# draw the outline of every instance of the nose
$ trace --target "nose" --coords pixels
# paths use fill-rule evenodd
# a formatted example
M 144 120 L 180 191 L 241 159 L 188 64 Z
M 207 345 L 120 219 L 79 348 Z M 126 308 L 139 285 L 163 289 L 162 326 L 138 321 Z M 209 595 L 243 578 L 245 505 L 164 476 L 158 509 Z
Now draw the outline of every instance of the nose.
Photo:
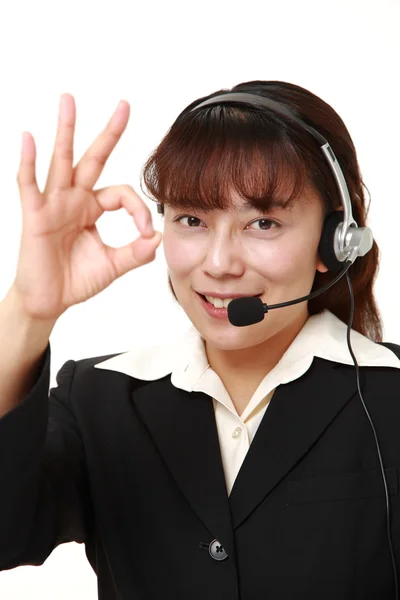
M 242 276 L 245 266 L 243 252 L 239 243 L 235 238 L 221 235 L 210 236 L 203 263 L 203 269 L 205 273 L 215 278 L 221 278 L 225 276 Z

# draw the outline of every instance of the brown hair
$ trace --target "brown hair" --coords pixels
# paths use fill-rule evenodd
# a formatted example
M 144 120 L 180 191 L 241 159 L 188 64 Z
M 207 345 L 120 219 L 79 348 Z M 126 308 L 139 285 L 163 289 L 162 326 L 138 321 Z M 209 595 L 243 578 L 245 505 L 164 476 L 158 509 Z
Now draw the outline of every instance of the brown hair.
M 305 186 L 310 185 L 317 191 L 323 203 L 325 215 L 341 208 L 341 200 L 332 172 L 315 139 L 305 130 L 289 119 L 269 110 L 248 105 L 226 104 L 207 106 L 193 112 L 189 111 L 204 100 L 228 91 L 252 93 L 270 98 L 286 105 L 301 119 L 319 131 L 329 142 L 342 169 L 349 191 L 354 219 L 359 226 L 365 226 L 367 214 L 365 206 L 364 188 L 354 144 L 343 121 L 330 105 L 306 89 L 290 83 L 277 81 L 253 81 L 237 85 L 229 90 L 223 89 L 194 101 L 182 111 L 143 167 L 142 178 L 151 195 L 142 190 L 148 197 L 164 205 L 206 211 L 218 208 L 230 210 L 233 206 L 232 189 L 253 206 L 267 211 L 273 200 L 283 201 L 287 207 L 301 196 Z M 372 249 L 363 257 L 359 257 L 349 269 L 354 295 L 355 308 L 352 328 L 375 341 L 382 341 L 382 323 L 373 292 L 373 285 L 379 265 L 379 250 L 375 240 Z M 345 277 L 326 292 L 308 302 L 309 314 L 314 315 L 327 308 L 347 325 L 350 312 L 350 300 L 347 282 Z M 316 272 L 312 290 L 323 286 L 333 279 L 335 273 L 329 271 L 325 273 Z M 169 280 L 172 293 L 176 296 Z

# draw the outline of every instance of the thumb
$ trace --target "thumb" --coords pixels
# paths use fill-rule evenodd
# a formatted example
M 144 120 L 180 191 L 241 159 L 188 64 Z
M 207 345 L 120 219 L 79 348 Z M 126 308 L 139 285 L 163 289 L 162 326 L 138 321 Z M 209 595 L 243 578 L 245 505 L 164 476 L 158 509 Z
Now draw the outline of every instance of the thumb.
M 156 230 L 151 238 L 145 238 L 141 236 L 134 241 L 120 248 L 113 248 L 109 246 L 106 247 L 107 253 L 112 261 L 118 277 L 136 268 L 154 260 L 156 254 L 156 250 L 162 239 L 162 233 Z

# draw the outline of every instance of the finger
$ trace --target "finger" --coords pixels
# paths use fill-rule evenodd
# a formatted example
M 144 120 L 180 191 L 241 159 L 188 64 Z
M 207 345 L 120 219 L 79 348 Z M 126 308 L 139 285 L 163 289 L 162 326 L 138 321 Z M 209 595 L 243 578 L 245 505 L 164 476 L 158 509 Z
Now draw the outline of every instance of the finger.
M 76 110 L 74 98 L 69 94 L 63 94 L 60 99 L 59 107 L 58 124 L 55 143 L 52 157 L 44 190 L 44 195 L 56 189 L 63 189 L 71 186 L 73 171 L 73 148 L 76 117 Z
M 17 176 L 17 180 L 22 204 L 30 209 L 34 210 L 39 208 L 43 205 L 43 200 L 37 184 L 36 173 L 36 146 L 32 135 L 28 132 L 23 132 L 21 154 L 19 169 Z
M 129 119 L 130 109 L 130 105 L 125 101 L 121 101 L 106 127 L 85 153 L 74 169 L 73 180 L 74 185 L 82 187 L 91 191 L 104 168 L 106 162 L 115 147 L 127 125 Z
M 136 268 L 154 260 L 156 254 L 156 250 L 160 243 L 162 238 L 161 232 L 155 230 L 153 237 L 147 238 L 139 237 L 138 239 L 131 243 L 119 248 L 115 248 L 105 245 L 105 251 L 110 260 L 111 260 L 118 278 L 119 277 Z
M 134 219 L 137 228 L 143 237 L 152 237 L 154 234 L 151 212 L 140 196 L 135 191 L 130 185 L 122 185 L 120 186 L 111 186 L 94 191 L 95 198 L 101 209 L 107 211 L 112 211 L 124 208 Z

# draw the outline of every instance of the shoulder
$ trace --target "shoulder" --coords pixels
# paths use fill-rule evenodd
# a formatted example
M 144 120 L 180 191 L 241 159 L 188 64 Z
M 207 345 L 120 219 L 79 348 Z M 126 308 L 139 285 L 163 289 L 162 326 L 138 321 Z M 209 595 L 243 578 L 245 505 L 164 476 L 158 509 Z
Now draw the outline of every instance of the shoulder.
M 147 345 L 137 345 L 127 351 L 106 354 L 83 358 L 75 361 L 75 376 L 81 380 L 82 377 L 93 377 L 94 379 L 103 381 L 107 377 L 115 381 L 118 375 L 124 375 L 132 379 L 143 381 L 154 381 L 162 378 L 172 373 L 174 367 L 180 359 L 182 349 L 178 339 L 169 342 Z
M 379 344 L 388 348 L 400 359 L 400 344 L 398 344 L 391 342 L 376 342 Z

